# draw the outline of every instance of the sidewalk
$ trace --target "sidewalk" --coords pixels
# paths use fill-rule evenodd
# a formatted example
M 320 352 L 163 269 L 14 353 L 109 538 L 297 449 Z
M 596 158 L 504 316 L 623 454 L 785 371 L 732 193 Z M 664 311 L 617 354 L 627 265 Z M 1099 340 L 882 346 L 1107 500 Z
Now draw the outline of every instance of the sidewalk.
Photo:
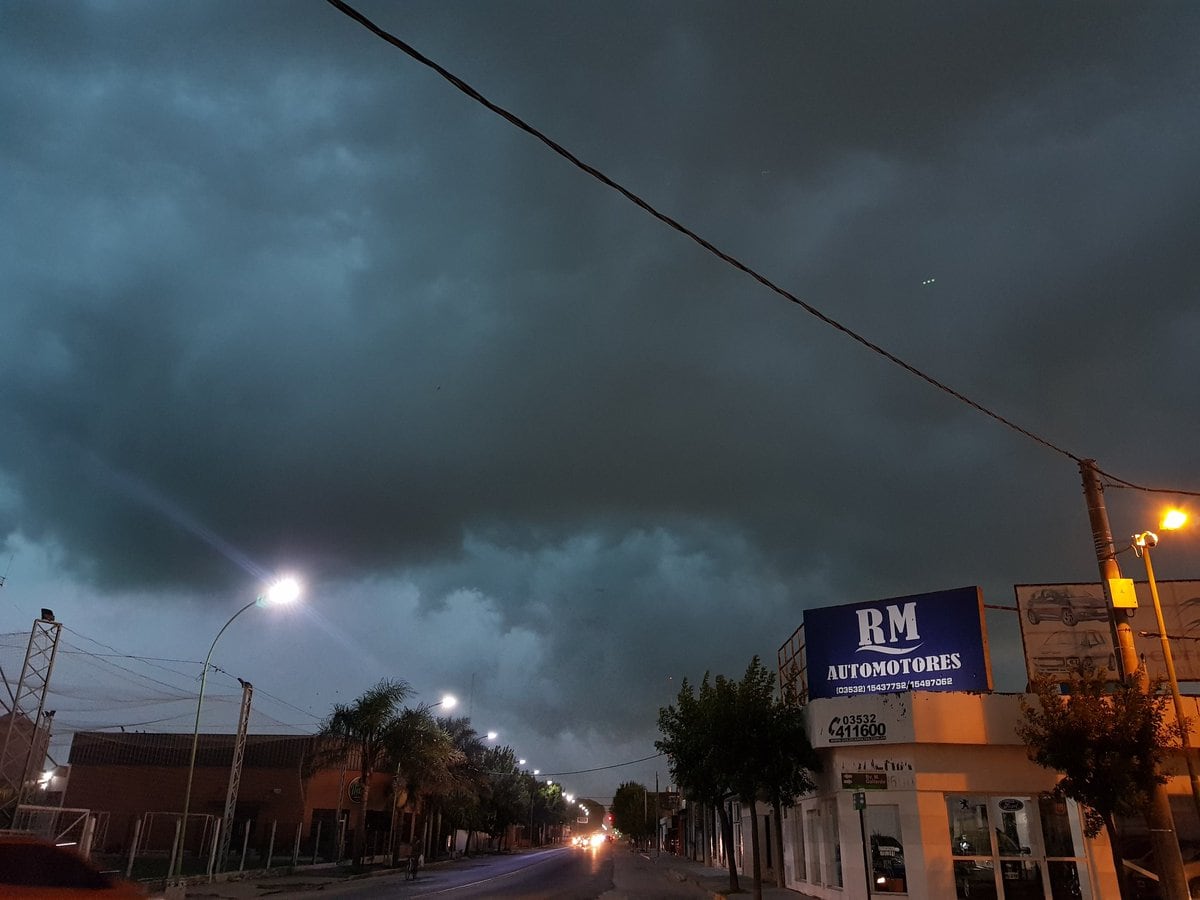
M 680 878 L 697 884 L 710 894 L 713 900 L 724 900 L 731 897 L 740 899 L 753 895 L 753 873 L 739 873 L 738 880 L 740 891 L 734 895 L 729 892 L 729 874 L 726 868 L 707 867 L 703 863 L 664 853 L 658 860 L 658 864 L 663 866 L 670 872 Z M 774 882 L 764 880 L 762 887 L 763 900 L 813 900 L 812 896 L 790 889 L 777 887 Z
M 354 881 L 390 875 L 400 876 L 405 872 L 403 867 L 373 866 L 357 871 L 347 866 L 318 865 L 302 867 L 292 873 L 282 874 L 278 871 L 252 871 L 219 875 L 211 882 L 200 880 L 186 887 L 185 898 L 207 898 L 211 900 L 250 900 L 261 897 L 287 897 L 314 891 L 320 891 L 331 885 L 339 885 Z M 426 863 L 421 872 L 453 864 L 452 860 Z

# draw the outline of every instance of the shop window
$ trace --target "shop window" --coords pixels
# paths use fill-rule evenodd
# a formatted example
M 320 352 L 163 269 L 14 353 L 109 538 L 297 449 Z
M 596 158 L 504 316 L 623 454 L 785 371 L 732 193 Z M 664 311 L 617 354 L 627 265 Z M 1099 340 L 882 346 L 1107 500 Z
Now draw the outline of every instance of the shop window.
M 870 805 L 865 811 L 865 823 L 870 842 L 872 889 L 874 893 L 906 893 L 907 889 L 904 850 L 901 834 L 899 808 L 895 805 Z

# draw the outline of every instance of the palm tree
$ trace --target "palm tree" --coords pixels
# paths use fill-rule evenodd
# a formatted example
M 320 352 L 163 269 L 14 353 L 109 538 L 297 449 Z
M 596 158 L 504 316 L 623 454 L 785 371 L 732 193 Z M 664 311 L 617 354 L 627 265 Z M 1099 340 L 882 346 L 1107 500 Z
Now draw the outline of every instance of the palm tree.
M 436 794 L 449 790 L 454 780 L 453 769 L 464 761 L 462 754 L 456 749 L 450 736 L 425 708 L 416 709 L 406 708 L 399 716 L 387 738 L 389 756 L 395 763 L 399 798 L 399 785 L 403 786 L 409 798 L 418 798 L 420 794 Z M 396 837 L 393 827 L 392 852 L 396 850 Z
M 486 747 L 483 740 L 471 725 L 468 717 L 448 717 L 438 719 L 438 724 L 448 736 L 456 752 L 456 759 L 449 769 L 449 779 L 436 793 L 439 811 L 446 812 L 452 835 L 461 824 L 471 828 L 479 804 L 481 760 Z
M 343 753 L 358 753 L 361 792 L 356 819 L 353 856 L 356 864 L 361 864 L 364 848 L 366 817 L 371 777 L 389 759 L 389 743 L 393 738 L 400 718 L 399 707 L 411 693 L 411 686 L 403 680 L 383 679 L 348 705 L 336 704 L 321 729 L 320 736 L 337 740 Z

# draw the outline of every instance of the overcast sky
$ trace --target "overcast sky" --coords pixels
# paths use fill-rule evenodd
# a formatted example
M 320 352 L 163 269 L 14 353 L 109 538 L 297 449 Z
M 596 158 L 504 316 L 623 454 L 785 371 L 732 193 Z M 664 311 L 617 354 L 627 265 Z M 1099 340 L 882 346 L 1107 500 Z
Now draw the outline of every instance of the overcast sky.
M 0 666 L 15 681 L 31 619 L 48 606 L 67 627 L 51 695 L 62 762 L 73 729 L 190 730 L 200 662 L 219 627 L 276 572 L 295 571 L 307 584 L 301 607 L 249 610 L 220 639 L 205 730 L 234 730 L 238 675 L 254 683 L 257 733 L 311 731 L 329 710 L 387 676 L 409 680 L 420 703 L 454 691 L 479 730 L 493 729 L 544 774 L 613 766 L 653 754 L 656 710 L 707 670 L 738 676 L 755 653 L 769 664 L 808 608 L 979 584 L 988 603 L 1012 605 L 1014 583 L 1089 581 L 1098 577 L 1074 453 L 1140 485 L 1198 491 L 1200 283 L 1200 8 L 1193 4 L 622 2 L 360 2 L 363 13 L 649 202 L 834 319 L 1060 449 L 1048 449 L 903 371 L 671 230 L 324 2 L 7 2 L 0 16 L 0 567 Z M 1015 614 L 995 609 L 987 617 L 997 689 L 1020 690 L 1025 682 Z M 1171 495 L 1109 489 L 1105 496 L 1118 539 L 1149 527 Z M 560 779 L 570 790 L 607 800 L 620 780 L 668 780 L 662 759 Z M 1179 535 L 1155 555 L 1161 578 L 1200 576 L 1200 537 Z

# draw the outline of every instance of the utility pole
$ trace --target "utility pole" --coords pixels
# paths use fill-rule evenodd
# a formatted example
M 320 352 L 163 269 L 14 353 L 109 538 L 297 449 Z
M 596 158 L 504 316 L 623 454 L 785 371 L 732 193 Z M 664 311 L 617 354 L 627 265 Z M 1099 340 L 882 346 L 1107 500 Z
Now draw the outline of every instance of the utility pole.
M 218 871 L 223 871 L 230 850 L 237 800 L 242 772 L 253 692 L 252 684 L 238 677 L 243 690 L 238 727 L 233 750 L 231 768 L 219 842 Z
M 1149 681 L 1145 668 L 1139 665 L 1132 629 L 1127 618 L 1113 606 L 1112 583 L 1121 576 L 1103 497 L 1103 490 L 1094 460 L 1088 459 L 1079 462 L 1082 481 L 1101 579 L 1108 602 L 1110 625 L 1114 636 L 1120 678 L 1127 684 L 1133 683 L 1144 693 L 1149 693 Z M 1153 786 L 1145 814 L 1159 874 L 1161 890 L 1165 900 L 1190 900 L 1178 838 L 1174 828 L 1166 785 L 1157 783 Z M 1120 883 L 1125 884 L 1124 873 L 1118 873 Z
M 655 806 L 654 836 L 655 856 L 661 855 L 660 827 L 659 790 L 659 776 L 656 770 L 655 777 L 655 795 L 656 799 Z

